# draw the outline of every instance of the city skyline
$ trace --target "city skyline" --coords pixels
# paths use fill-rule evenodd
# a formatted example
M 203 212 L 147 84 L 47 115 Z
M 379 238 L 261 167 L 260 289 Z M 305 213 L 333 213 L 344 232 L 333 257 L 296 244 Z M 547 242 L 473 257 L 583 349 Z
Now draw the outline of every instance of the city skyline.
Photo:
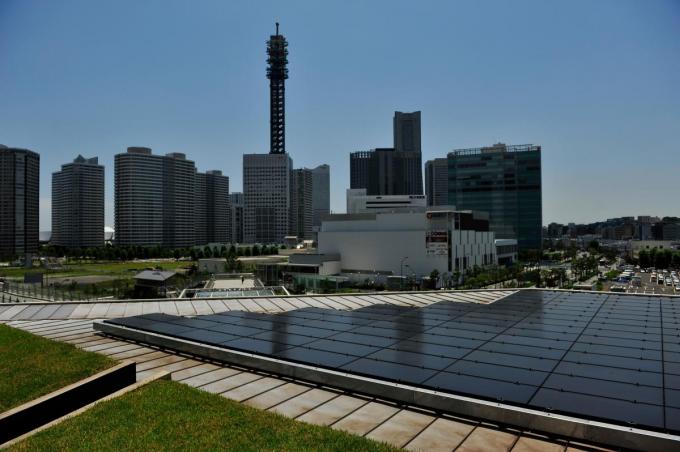
M 31 8 L 33 2 L 6 2 L 0 5 L 0 51 L 11 70 L 0 73 L 0 144 L 34 150 L 41 155 L 41 230 L 50 229 L 50 174 L 77 154 L 97 156 L 106 168 L 106 223 L 113 225 L 113 156 L 131 146 L 148 146 L 160 153 L 183 152 L 201 168 L 222 169 L 233 191 L 242 191 L 241 155 L 269 152 L 267 83 L 263 50 L 276 18 L 295 51 L 290 57 L 291 79 L 287 81 L 287 150 L 300 168 L 327 163 L 332 167 L 331 210 L 344 211 L 344 190 L 349 187 L 348 153 L 392 143 L 390 117 L 394 111 L 422 111 L 422 161 L 444 156 L 455 148 L 489 146 L 496 142 L 540 144 L 543 148 L 544 222 L 589 222 L 611 217 L 643 214 L 665 216 L 680 214 L 673 198 L 680 159 L 672 126 L 680 121 L 679 66 L 677 59 L 680 8 L 670 1 L 643 5 L 632 2 L 571 3 L 557 7 L 528 2 L 482 8 L 465 3 L 427 5 L 411 16 L 406 3 L 317 7 L 310 3 L 260 8 L 203 3 L 197 8 L 171 1 L 166 9 L 158 3 L 110 5 L 75 2 Z M 414 27 L 405 41 L 380 30 Z M 472 32 L 472 24 L 487 23 L 484 36 Z M 411 60 L 414 64 L 392 67 L 397 58 Z M 193 33 L 172 34 L 180 23 Z M 119 34 L 124 25 L 138 29 L 138 33 Z M 149 22 L 159 12 L 162 20 Z

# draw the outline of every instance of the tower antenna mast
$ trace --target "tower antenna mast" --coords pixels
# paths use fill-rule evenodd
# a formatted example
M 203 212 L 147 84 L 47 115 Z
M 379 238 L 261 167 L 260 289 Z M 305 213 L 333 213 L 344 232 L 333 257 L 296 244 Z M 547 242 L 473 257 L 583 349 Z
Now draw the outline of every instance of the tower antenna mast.
M 268 64 L 267 71 L 267 77 L 270 81 L 270 154 L 285 154 L 285 81 L 288 77 L 287 60 L 288 51 L 287 49 L 288 43 L 284 36 L 279 34 L 279 23 L 276 21 L 276 34 L 271 36 L 267 43 Z

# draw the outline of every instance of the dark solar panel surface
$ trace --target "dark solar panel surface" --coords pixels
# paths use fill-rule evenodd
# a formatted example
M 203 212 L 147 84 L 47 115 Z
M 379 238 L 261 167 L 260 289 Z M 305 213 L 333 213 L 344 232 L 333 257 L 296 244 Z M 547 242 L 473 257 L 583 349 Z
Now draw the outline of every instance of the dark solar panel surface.
M 111 320 L 107 322 L 205 343 L 422 387 L 588 418 L 680 433 L 680 301 L 661 297 L 540 291 L 522 291 L 489 305 L 444 301 L 417 308 L 375 305 L 351 311 L 309 308 L 275 314 L 234 311 L 191 318 L 160 314 L 154 314 Z

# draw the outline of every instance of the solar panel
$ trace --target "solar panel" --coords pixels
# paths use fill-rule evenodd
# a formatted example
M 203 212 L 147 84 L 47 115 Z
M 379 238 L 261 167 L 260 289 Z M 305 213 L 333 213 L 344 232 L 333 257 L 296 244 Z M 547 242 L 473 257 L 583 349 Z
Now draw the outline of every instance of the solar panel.
M 232 311 L 190 318 L 163 314 L 152 314 L 105 321 L 110 323 L 198 342 L 420 387 L 519 405 L 536 409 L 678 433 L 680 426 L 680 303 L 658 297 L 629 296 L 575 292 L 521 291 L 491 304 L 463 303 L 446 300 L 419 307 L 371 305 L 347 311 L 317 308 L 306 308 L 275 314 Z M 347 297 L 337 303 L 359 305 L 360 301 Z

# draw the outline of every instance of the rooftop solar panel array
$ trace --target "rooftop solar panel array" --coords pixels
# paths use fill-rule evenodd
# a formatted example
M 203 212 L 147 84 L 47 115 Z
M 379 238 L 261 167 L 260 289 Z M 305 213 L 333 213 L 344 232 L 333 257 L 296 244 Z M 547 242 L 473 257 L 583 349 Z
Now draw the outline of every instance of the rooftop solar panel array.
M 242 290 L 234 289 L 199 289 L 194 292 L 194 297 L 199 298 L 217 298 L 240 297 L 267 296 L 275 296 L 274 291 L 270 289 L 246 289 Z
M 373 305 L 350 311 L 309 308 L 277 314 L 252 313 L 235 311 L 191 318 L 158 314 L 110 320 L 106 322 L 133 328 L 301 363 L 314 365 L 416 386 L 582 417 L 676 433 L 680 431 L 680 304 L 669 298 L 571 292 L 521 291 L 490 305 L 444 301 L 417 308 L 383 305 Z

